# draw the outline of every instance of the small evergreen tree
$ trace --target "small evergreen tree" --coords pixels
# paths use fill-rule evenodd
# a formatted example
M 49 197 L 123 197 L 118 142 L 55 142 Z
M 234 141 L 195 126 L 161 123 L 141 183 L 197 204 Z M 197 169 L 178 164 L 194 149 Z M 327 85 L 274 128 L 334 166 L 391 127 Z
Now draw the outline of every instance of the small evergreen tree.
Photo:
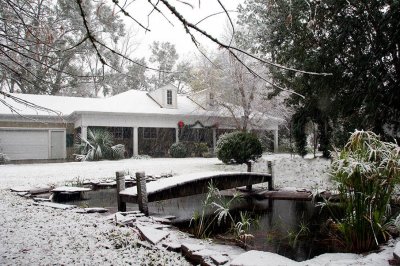
M 262 145 L 260 141 L 254 134 L 240 131 L 235 131 L 237 132 L 228 133 L 221 136 L 217 142 L 216 152 L 218 159 L 227 164 L 241 164 L 245 163 L 248 167 L 248 171 L 251 172 L 251 161 L 255 161 L 261 157 L 262 153 Z

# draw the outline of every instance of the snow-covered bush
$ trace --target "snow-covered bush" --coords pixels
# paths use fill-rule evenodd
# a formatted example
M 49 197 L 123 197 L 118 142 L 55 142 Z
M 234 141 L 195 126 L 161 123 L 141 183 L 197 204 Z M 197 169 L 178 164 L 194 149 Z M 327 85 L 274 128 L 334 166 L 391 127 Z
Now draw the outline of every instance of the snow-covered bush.
M 207 143 L 201 142 L 197 143 L 194 143 L 193 149 L 194 155 L 199 157 L 203 157 L 205 153 L 207 153 L 209 149 L 208 150 L 208 146 Z
M 261 142 L 255 135 L 247 132 L 235 131 L 237 132 L 228 133 L 220 136 L 217 142 L 216 151 L 218 159 L 227 164 L 231 163 L 234 164 L 244 164 L 251 165 L 251 161 L 255 161 L 261 157 L 263 151 Z
M 10 160 L 8 156 L 6 154 L 2 153 L 0 153 L 0 164 L 4 164 Z
M 183 158 L 188 156 L 188 150 L 185 144 L 180 142 L 179 143 L 175 143 L 171 145 L 170 149 L 169 153 L 170 152 L 171 157 L 176 158 Z
M 372 132 L 360 131 L 355 131 L 351 136 L 348 142 L 342 150 L 334 155 L 331 169 L 331 173 L 334 181 L 338 182 L 338 189 L 340 193 L 340 203 L 344 210 L 345 214 L 343 218 L 336 219 L 338 239 L 342 241 L 348 251 L 362 252 L 376 249 L 380 243 L 386 241 L 389 236 L 387 229 L 387 225 L 391 218 L 390 207 L 390 201 L 395 187 L 400 181 L 400 148 L 397 144 L 381 141 L 379 137 Z

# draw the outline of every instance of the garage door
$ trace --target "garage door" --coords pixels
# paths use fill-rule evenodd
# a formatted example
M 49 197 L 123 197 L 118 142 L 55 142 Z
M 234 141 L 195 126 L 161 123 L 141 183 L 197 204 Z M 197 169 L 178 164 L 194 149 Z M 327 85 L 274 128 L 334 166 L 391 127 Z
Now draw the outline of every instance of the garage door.
M 0 152 L 4 153 L 12 160 L 42 159 L 52 159 L 65 158 L 65 131 L 52 131 L 48 129 L 43 130 L 17 129 L 0 129 Z

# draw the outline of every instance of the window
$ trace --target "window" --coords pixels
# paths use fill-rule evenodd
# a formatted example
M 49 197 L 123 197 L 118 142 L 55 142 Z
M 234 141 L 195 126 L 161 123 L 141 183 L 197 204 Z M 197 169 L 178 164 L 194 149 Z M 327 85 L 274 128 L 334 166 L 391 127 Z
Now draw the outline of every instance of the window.
M 108 130 L 112 133 L 115 140 L 122 140 L 123 138 L 123 128 L 121 127 L 113 127 Z
M 146 139 L 156 139 L 157 137 L 157 129 L 155 128 L 144 128 L 143 133 L 143 138 Z
M 167 90 L 167 103 L 168 105 L 172 105 L 172 90 Z

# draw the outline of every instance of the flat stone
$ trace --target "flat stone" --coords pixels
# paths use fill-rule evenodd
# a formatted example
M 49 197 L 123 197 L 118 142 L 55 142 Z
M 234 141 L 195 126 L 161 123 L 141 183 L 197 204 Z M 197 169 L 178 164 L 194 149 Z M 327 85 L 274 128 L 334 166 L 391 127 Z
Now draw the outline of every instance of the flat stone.
M 75 208 L 76 206 L 77 205 L 72 205 L 62 204 L 51 202 L 41 202 L 36 204 L 36 205 L 50 207 L 58 209 L 63 209 L 63 210 Z
M 155 216 L 158 218 L 170 220 L 176 219 L 176 216 L 170 215 L 164 215 L 162 216 Z
M 216 255 L 211 255 L 210 257 L 214 264 L 219 265 L 225 264 L 226 263 L 229 261 L 229 257 L 225 255 L 219 254 L 214 254 Z
M 39 194 L 48 192 L 53 188 L 49 187 L 32 187 L 22 186 L 19 186 L 9 189 L 13 192 L 26 192 L 32 194 Z
M 186 259 L 196 264 L 205 265 L 211 265 L 211 261 L 210 256 L 215 255 L 216 255 L 216 252 L 211 250 L 205 249 L 194 252 L 190 252 L 185 254 Z
M 162 246 L 166 248 L 167 250 L 176 252 L 180 252 L 181 248 L 181 244 L 177 242 L 165 242 L 167 243 L 163 243 Z
M 103 213 L 108 212 L 108 209 L 102 208 L 84 208 L 85 212 L 88 213 Z
M 29 193 L 33 195 L 41 194 L 50 192 L 52 189 L 52 187 L 43 187 L 41 188 L 33 188 L 29 190 Z
M 206 260 L 212 255 L 216 255 L 217 253 L 216 251 L 208 250 L 204 245 L 192 244 L 182 244 L 181 249 L 182 249 L 182 253 L 186 259 L 195 264 L 195 265 L 199 264 L 204 265 L 209 265 Z
M 118 212 L 116 213 L 115 214 L 115 221 L 117 224 L 124 225 L 128 225 L 126 224 L 132 223 L 136 221 L 136 216 L 132 215 L 125 215 L 125 216 Z
M 63 187 L 58 187 L 54 189 L 50 190 L 53 192 L 73 192 L 71 193 L 77 192 L 81 192 L 88 191 L 92 190 L 89 188 L 77 187 L 61 186 Z
M 256 250 L 252 250 L 242 254 L 238 256 L 233 260 L 231 261 L 230 266 L 266 266 L 270 265 L 279 266 L 283 266 L 298 265 L 298 263 L 292 260 L 277 254 L 269 252 L 258 251 Z
M 181 245 L 181 247 L 184 252 L 189 252 L 187 251 L 193 252 L 198 251 L 206 248 L 205 247 L 204 245 L 195 244 L 191 244 L 185 243 Z
M 48 198 L 46 198 L 34 197 L 33 200 L 37 202 L 50 202 L 52 201 Z
M 400 263 L 400 242 L 397 242 L 397 243 L 394 249 L 393 254 L 394 257 L 397 262 Z
M 144 238 L 150 242 L 151 243 L 155 245 L 170 234 L 170 232 L 152 228 L 140 225 L 137 225 L 138 230 L 140 231 Z
M 152 217 L 154 221 L 164 224 L 171 224 L 171 220 L 165 218 L 159 217 Z
M 28 192 L 31 188 L 32 187 L 22 186 L 16 186 L 18 187 L 14 187 L 10 189 L 12 192 Z
M 142 213 L 138 210 L 134 210 L 136 211 L 132 211 L 120 212 L 119 213 L 123 215 L 134 214 L 138 214 Z

